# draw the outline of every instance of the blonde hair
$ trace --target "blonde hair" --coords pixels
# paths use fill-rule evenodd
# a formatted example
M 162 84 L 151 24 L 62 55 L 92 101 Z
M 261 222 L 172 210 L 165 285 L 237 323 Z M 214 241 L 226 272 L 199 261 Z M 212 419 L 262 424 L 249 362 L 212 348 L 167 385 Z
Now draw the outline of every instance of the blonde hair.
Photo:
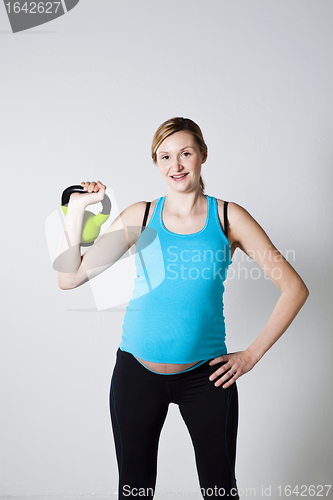
M 151 151 L 151 155 L 155 165 L 157 161 L 157 150 L 163 141 L 168 137 L 173 134 L 177 132 L 184 131 L 191 133 L 197 144 L 201 152 L 205 152 L 207 154 L 208 150 L 207 146 L 204 140 L 202 132 L 199 126 L 194 122 L 188 118 L 179 117 L 175 117 L 168 120 L 161 124 L 155 133 L 152 142 Z M 201 191 L 204 195 L 205 185 L 201 175 L 200 177 L 200 185 Z

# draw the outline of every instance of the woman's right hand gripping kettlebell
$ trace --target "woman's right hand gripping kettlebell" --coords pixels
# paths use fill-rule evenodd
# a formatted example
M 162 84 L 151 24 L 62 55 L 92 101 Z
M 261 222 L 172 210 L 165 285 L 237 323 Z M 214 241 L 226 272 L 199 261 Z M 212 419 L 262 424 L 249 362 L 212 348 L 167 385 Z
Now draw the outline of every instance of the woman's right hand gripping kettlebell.
M 75 192 L 70 195 L 70 201 L 75 201 L 79 200 L 83 204 L 85 209 L 89 205 L 101 202 L 104 198 L 106 186 L 99 181 L 95 182 L 91 182 L 87 181 L 88 182 L 81 182 L 81 187 L 87 192 L 83 193 Z

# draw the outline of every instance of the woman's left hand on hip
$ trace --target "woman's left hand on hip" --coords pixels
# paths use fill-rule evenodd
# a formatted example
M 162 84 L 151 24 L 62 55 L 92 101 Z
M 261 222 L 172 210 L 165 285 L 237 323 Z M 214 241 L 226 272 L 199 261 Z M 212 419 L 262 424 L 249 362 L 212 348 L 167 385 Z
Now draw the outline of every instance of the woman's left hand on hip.
M 256 363 L 254 361 L 250 354 L 246 351 L 240 351 L 238 352 L 227 354 L 213 359 L 208 363 L 212 366 L 219 363 L 224 363 L 208 378 L 212 381 L 218 378 L 219 379 L 215 382 L 215 386 L 218 387 L 222 385 L 223 388 L 226 388 L 233 384 L 238 378 L 252 369 Z M 224 382 L 229 381 L 226 383 Z

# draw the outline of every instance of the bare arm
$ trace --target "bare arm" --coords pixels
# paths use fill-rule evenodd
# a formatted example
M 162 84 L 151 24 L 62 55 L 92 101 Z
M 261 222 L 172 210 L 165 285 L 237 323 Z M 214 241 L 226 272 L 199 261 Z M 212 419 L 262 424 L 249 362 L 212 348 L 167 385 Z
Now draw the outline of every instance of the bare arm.
M 140 202 L 128 207 L 115 219 L 99 240 L 97 240 L 81 257 L 81 236 L 83 217 L 86 206 L 90 204 L 99 202 L 104 198 L 105 186 L 100 183 L 85 183 L 90 185 L 86 194 L 75 193 L 71 195 L 65 220 L 64 228 L 59 247 L 59 256 L 56 263 L 56 268 L 58 272 L 58 284 L 60 288 L 66 290 L 75 288 L 92 279 L 108 268 L 126 253 L 136 241 L 140 233 L 139 218 L 146 203 Z
M 295 270 L 275 247 L 263 229 L 245 209 L 234 203 L 229 203 L 230 239 L 234 248 L 239 248 L 254 260 L 281 292 L 280 296 L 272 313 L 266 325 L 257 337 L 245 351 L 221 356 L 211 361 L 211 365 L 222 362 L 226 362 L 209 378 L 214 381 L 218 376 L 223 375 L 215 384 L 217 386 L 222 385 L 226 388 L 242 375 L 252 369 L 261 358 L 286 331 L 304 304 L 309 294 L 308 288 Z

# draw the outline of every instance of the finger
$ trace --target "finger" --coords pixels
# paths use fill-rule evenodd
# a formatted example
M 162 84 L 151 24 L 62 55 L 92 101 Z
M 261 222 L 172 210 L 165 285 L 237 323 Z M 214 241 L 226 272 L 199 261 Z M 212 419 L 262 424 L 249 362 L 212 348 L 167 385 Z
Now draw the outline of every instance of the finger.
M 96 184 L 96 182 L 91 182 L 88 188 L 88 192 L 91 193 L 94 191 Z
M 233 377 L 228 380 L 228 382 L 222 385 L 222 388 L 225 389 L 229 387 L 236 381 L 238 377 L 237 374 L 234 374 Z
M 100 190 L 104 190 L 106 189 L 106 185 L 105 185 L 99 181 L 97 182 L 97 186 L 98 186 Z
M 105 190 L 106 186 L 105 186 L 99 181 L 96 182 L 98 183 L 95 183 L 94 191 L 97 192 L 104 190 Z
M 214 386 L 218 387 L 222 386 L 222 388 L 226 388 L 230 386 L 236 379 L 237 377 L 237 373 L 233 373 L 233 375 L 230 371 L 225 374 L 225 375 L 215 382 Z
M 225 363 L 221 369 L 220 374 L 218 374 L 218 376 L 223 375 L 219 378 L 219 382 L 218 386 L 225 382 L 232 376 L 237 373 L 238 368 L 232 363 Z M 215 380 L 215 378 L 217 378 L 216 374 L 219 370 L 213 374 L 213 376 L 211 380 Z
M 215 358 L 209 362 L 209 366 L 210 364 L 211 366 L 220 362 L 222 362 L 226 360 L 227 360 L 226 356 L 220 356 L 216 358 Z
M 209 379 L 212 381 L 216 379 L 217 377 L 221 375 L 227 371 L 231 368 L 231 364 L 230 364 L 227 362 L 225 362 L 222 366 L 217 369 L 214 373 L 210 375 Z
M 83 188 L 83 189 L 89 193 L 95 192 L 95 193 L 106 189 L 106 186 L 99 181 L 96 183 L 95 181 L 91 182 L 90 181 L 84 182 L 84 181 L 80 184 Z

